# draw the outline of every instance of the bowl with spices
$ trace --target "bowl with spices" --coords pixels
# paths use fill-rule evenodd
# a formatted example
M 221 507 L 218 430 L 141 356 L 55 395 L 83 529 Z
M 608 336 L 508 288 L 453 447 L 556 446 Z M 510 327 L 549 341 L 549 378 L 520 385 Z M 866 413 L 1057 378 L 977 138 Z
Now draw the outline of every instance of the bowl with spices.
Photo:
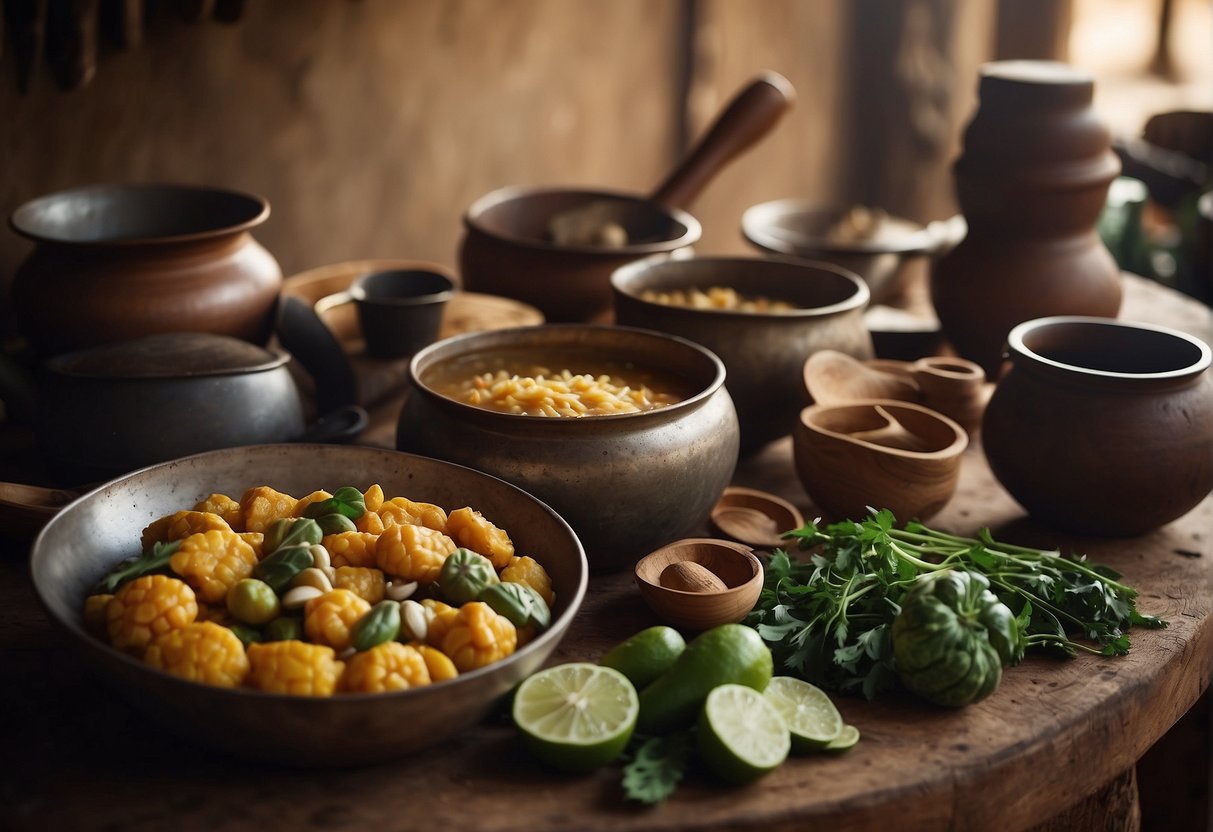
M 720 357 L 728 371 L 727 385 L 737 407 L 741 431 L 741 453 L 748 454 L 792 432 L 801 409 L 808 404 L 800 378 L 808 355 L 823 349 L 837 350 L 862 360 L 874 357 L 872 341 L 861 317 L 869 299 L 868 289 L 855 274 L 833 265 L 782 258 L 705 257 L 685 259 L 653 258 L 623 267 L 611 275 L 616 318 L 619 323 L 669 333 L 702 345 Z
M 410 388 L 397 425 L 397 448 L 466 465 L 509 481 L 546 502 L 570 523 L 586 547 L 591 569 L 601 571 L 630 567 L 638 557 L 701 526 L 731 479 L 738 455 L 739 429 L 734 403 L 725 387 L 725 369 L 720 359 L 703 347 L 672 335 L 626 327 L 580 324 L 559 324 L 459 335 L 431 345 L 414 356 L 409 367 Z
M 66 633 L 81 667 L 95 669 L 138 707 L 192 740 L 235 754 L 299 766 L 357 765 L 407 754 L 473 728 L 511 688 L 539 668 L 559 642 L 582 601 L 588 579 L 585 555 L 575 534 L 553 510 L 514 486 L 467 468 L 379 448 L 279 443 L 218 450 L 151 466 L 113 480 L 75 500 L 51 519 L 33 545 L 30 568 L 35 590 L 48 615 Z

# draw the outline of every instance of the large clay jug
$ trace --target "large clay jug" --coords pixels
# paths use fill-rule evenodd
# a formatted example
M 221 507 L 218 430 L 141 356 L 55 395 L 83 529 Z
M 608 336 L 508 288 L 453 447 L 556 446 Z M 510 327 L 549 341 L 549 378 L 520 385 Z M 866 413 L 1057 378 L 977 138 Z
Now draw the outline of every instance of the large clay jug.
M 249 233 L 269 216 L 269 204 L 260 197 L 223 189 L 169 185 L 110 184 L 79 188 L 38 198 L 19 207 L 10 218 L 11 228 L 37 244 L 12 278 L 12 302 L 18 325 L 38 353 L 46 355 L 164 332 L 210 332 L 263 344 L 270 338 L 283 277 L 277 261 Z
M 931 284 L 933 301 L 943 332 L 961 355 L 975 361 L 993 377 L 1001 365 L 1003 346 L 1011 327 L 1026 320 L 1053 315 L 1117 316 L 1122 294 L 1118 265 L 1099 237 L 1095 226 L 1120 163 L 1110 146 L 1110 132 L 1092 109 L 1093 81 L 1089 75 L 1065 64 L 1041 61 L 1004 61 L 985 65 L 980 74 L 978 110 L 964 131 L 962 153 L 953 168 L 957 198 L 969 229 L 961 242 L 933 265 Z

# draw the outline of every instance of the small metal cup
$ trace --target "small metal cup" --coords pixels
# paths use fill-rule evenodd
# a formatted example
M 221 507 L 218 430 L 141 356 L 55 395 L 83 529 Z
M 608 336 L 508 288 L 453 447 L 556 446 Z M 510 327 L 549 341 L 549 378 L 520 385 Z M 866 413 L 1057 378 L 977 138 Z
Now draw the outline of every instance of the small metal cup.
M 367 273 L 356 279 L 347 291 L 320 299 L 315 306 L 317 313 L 322 315 L 329 310 L 347 303 L 354 303 L 368 354 L 376 358 L 395 359 L 413 354 L 436 339 L 440 330 L 444 308 L 455 292 L 454 280 L 447 274 L 434 268 L 408 268 Z

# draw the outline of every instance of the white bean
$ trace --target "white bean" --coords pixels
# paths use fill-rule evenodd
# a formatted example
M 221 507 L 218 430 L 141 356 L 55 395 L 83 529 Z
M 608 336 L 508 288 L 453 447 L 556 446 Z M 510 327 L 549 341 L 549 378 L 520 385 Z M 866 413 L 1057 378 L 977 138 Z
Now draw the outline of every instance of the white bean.
M 327 548 L 320 544 L 313 544 L 308 548 L 312 555 L 313 562 L 313 566 L 319 568 L 331 567 L 331 558 Z
M 414 594 L 418 587 L 418 583 L 415 581 L 404 583 L 388 582 L 385 588 L 386 596 L 390 599 L 396 601 L 403 601 L 408 599 Z
M 303 585 L 291 589 L 282 597 L 282 606 L 288 609 L 297 609 L 303 607 L 308 601 L 326 594 L 321 590 L 313 586 Z
M 308 586 L 315 587 L 323 592 L 327 592 L 333 589 L 333 584 L 329 577 L 321 568 L 311 567 L 301 570 L 291 582 L 291 587 Z
M 410 641 L 425 641 L 428 631 L 429 617 L 427 609 L 417 601 L 406 600 L 400 602 L 401 612 L 401 629 Z

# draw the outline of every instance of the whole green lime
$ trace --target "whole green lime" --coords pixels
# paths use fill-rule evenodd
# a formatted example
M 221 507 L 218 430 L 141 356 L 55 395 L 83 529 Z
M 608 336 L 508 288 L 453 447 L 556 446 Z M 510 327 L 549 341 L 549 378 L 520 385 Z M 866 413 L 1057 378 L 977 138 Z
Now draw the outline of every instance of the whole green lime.
M 640 711 L 637 728 L 645 734 L 663 734 L 688 726 L 694 722 L 707 696 L 712 689 L 725 684 L 740 684 L 761 692 L 771 679 L 773 671 L 772 657 L 769 649 L 755 630 L 740 624 L 724 624 L 701 634 L 691 641 L 667 672 L 642 690 L 640 697 Z
M 605 654 L 598 664 L 610 667 L 622 672 L 639 691 L 647 686 L 670 669 L 686 647 L 685 638 L 676 630 L 667 626 L 654 626 L 641 631 L 622 642 Z

